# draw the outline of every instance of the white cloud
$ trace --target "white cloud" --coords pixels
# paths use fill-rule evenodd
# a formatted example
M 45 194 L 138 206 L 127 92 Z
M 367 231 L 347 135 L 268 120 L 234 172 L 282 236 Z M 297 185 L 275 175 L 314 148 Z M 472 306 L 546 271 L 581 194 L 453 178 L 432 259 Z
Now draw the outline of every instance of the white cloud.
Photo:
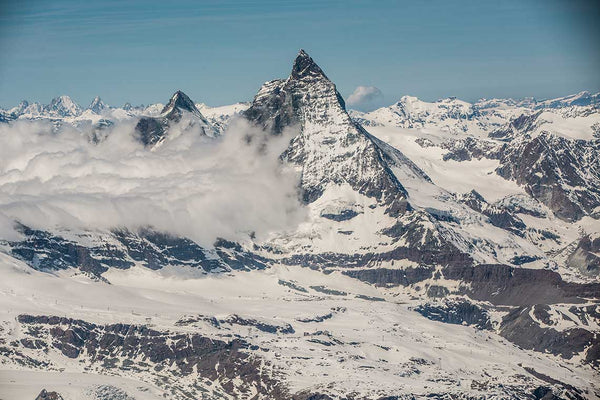
M 381 90 L 376 87 L 372 86 L 358 86 L 354 91 L 348 98 L 347 101 L 348 105 L 358 107 L 367 105 L 383 97 Z
M 90 132 L 80 132 L 71 127 L 64 127 L 54 134 L 50 123 L 21 121 L 0 125 L 0 235 L 6 239 L 10 234 L 6 226 L 7 221 L 15 219 L 36 228 L 50 228 L 58 226 L 69 228 L 108 229 L 120 226 L 134 228 L 146 225 L 188 237 L 204 245 L 210 245 L 217 236 L 237 239 L 254 230 L 259 238 L 272 231 L 292 227 L 304 219 L 304 211 L 298 201 L 297 188 L 299 178 L 296 172 L 281 163 L 278 157 L 289 143 L 290 135 L 269 136 L 238 119 L 219 139 L 203 138 L 198 131 L 173 126 L 165 143 L 151 151 L 136 141 L 133 134 L 134 120 L 115 125 L 105 140 L 95 146 L 88 139 Z

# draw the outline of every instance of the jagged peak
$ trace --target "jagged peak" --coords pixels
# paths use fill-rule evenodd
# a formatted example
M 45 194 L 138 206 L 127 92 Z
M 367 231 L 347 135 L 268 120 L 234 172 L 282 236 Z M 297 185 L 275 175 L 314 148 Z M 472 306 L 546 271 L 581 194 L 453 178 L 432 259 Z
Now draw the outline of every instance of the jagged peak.
M 61 115 L 68 116 L 75 116 L 81 113 L 81 107 L 76 103 L 67 95 L 62 95 L 52 99 L 48 107 L 49 110 L 56 112 Z
M 309 76 L 321 76 L 328 79 L 322 70 L 306 52 L 302 48 L 298 54 L 293 64 L 291 75 L 292 78 L 300 79 Z
M 51 104 L 75 104 L 73 100 L 67 95 L 62 95 L 57 97 L 56 97 L 51 100 Z
M 98 95 L 92 101 L 88 107 L 88 109 L 93 111 L 97 113 L 99 113 L 108 107 L 101 99 Z
M 486 202 L 486 201 L 482 195 L 474 189 L 464 195 L 465 198 L 473 198 L 481 202 Z
M 199 112 L 194 103 L 185 93 L 178 89 L 171 97 L 169 103 L 163 108 L 162 113 L 167 113 L 171 111 L 175 108 L 182 110 L 188 111 L 194 113 L 199 113 Z

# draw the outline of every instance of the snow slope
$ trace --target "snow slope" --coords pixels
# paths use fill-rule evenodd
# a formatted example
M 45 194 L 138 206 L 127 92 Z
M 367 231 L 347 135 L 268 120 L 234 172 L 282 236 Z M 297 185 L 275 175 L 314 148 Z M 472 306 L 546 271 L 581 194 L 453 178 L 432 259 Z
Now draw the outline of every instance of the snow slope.
M 307 390 L 338 396 L 351 393 L 369 398 L 390 395 L 412 394 L 423 396 L 430 392 L 497 395 L 502 396 L 530 384 L 531 376 L 522 368 L 527 367 L 583 389 L 596 390 L 595 371 L 577 364 L 575 360 L 559 362 L 554 356 L 522 351 L 497 336 L 468 327 L 440 323 L 423 318 L 410 310 L 416 303 L 411 297 L 397 290 L 378 289 L 339 274 L 328 275 L 297 267 L 281 267 L 241 274 L 204 277 L 185 276 L 173 270 L 153 271 L 143 268 L 136 268 L 126 271 L 113 270 L 105 276 L 111 284 L 91 280 L 81 275 L 54 275 L 35 271 L 3 255 L 0 266 L 3 279 L 0 287 L 2 336 L 8 341 L 24 337 L 15 319 L 18 314 L 67 316 L 101 324 L 120 322 L 149 325 L 152 329 L 187 332 L 191 330 L 216 338 L 234 334 L 267 351 L 256 353 L 268 367 L 279 373 L 292 392 Z M 29 375 L 18 365 L 3 358 L 0 377 L 7 384 L 1 385 L 0 394 L 6 398 L 38 391 L 43 387 L 64 393 L 66 400 L 96 384 L 109 384 L 122 389 L 136 398 L 156 398 L 169 389 L 169 385 L 156 385 L 157 380 L 148 374 L 111 369 L 110 373 L 124 378 L 99 379 L 93 366 L 82 356 L 72 360 L 54 352 L 44 355 L 35 351 L 27 352 L 50 361 L 52 366 Z M 177 320 L 199 315 L 223 319 L 234 314 L 278 325 L 291 324 L 295 333 L 275 335 L 252 327 L 221 324 L 219 328 L 203 322 L 176 325 Z M 57 370 L 70 374 L 53 381 Z M 294 282 L 295 290 L 281 283 Z M 24 383 L 32 375 L 37 380 Z M 325 288 L 334 294 L 323 293 Z M 65 391 L 66 382 L 72 383 Z M 479 383 L 486 389 L 477 389 Z

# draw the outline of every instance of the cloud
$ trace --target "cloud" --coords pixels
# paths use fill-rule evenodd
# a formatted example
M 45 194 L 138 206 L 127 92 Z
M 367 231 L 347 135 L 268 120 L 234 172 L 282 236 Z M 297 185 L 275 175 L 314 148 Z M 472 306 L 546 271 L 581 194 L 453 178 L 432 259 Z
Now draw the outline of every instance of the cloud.
M 383 97 L 383 93 L 377 87 L 371 86 L 358 86 L 350 96 L 348 97 L 347 102 L 350 106 L 359 107 L 367 105 Z
M 0 236 L 9 239 L 8 221 L 18 220 L 27 225 L 40 229 L 50 229 L 55 227 L 81 229 L 111 229 L 117 227 L 135 228 L 150 225 L 157 229 L 188 237 L 204 245 L 211 245 L 216 237 L 242 239 L 253 231 L 260 240 L 275 231 L 293 227 L 305 219 L 304 209 L 300 204 L 297 191 L 299 176 L 293 169 L 281 163 L 278 157 L 287 146 L 293 131 L 278 137 L 270 136 L 240 120 L 234 121 L 224 135 L 216 139 L 205 138 L 196 129 L 182 128 L 183 124 L 173 126 L 166 141 L 153 150 L 145 149 L 133 136 L 135 120 L 117 123 L 99 144 L 92 144 L 89 139 L 92 131 L 82 132 L 65 125 L 55 132 L 50 122 L 18 120 L 10 124 L 0 124 Z

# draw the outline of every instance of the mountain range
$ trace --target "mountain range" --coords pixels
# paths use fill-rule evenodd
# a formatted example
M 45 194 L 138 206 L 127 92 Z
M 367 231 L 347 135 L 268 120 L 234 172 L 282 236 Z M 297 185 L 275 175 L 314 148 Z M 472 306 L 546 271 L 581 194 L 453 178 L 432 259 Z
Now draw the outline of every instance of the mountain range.
M 65 398 L 128 398 L 333 399 L 488 398 L 573 399 L 600 398 L 600 95 L 586 92 L 551 100 L 484 99 L 472 104 L 451 97 L 429 103 L 407 95 L 394 104 L 368 113 L 348 110 L 334 83 L 305 51 L 299 51 L 288 77 L 264 83 L 252 102 L 212 108 L 193 101 L 179 89 L 165 105 L 109 107 L 97 96 L 86 110 L 64 95 L 45 105 L 23 101 L 18 107 L 0 111 L 4 141 L 22 122 L 49 121 L 56 136 L 64 126 L 72 127 L 94 147 L 107 143 L 126 125 L 137 156 L 151 157 L 183 137 L 197 136 L 209 146 L 244 125 L 248 142 L 262 140 L 252 162 L 265 163 L 267 147 L 283 141 L 278 163 L 297 174 L 297 207 L 303 211 L 303 220 L 286 229 L 216 238 L 210 246 L 174 231 L 123 222 L 107 229 L 94 226 L 68 226 L 42 221 L 33 225 L 10 215 L 11 194 L 22 164 L 0 165 L 0 184 L 9 199 L 0 209 L 15 231 L 0 238 L 1 294 L 4 307 L 0 328 L 0 360 L 6 381 L 45 380 L 52 370 L 72 374 L 72 380 L 61 376 L 46 388 Z

